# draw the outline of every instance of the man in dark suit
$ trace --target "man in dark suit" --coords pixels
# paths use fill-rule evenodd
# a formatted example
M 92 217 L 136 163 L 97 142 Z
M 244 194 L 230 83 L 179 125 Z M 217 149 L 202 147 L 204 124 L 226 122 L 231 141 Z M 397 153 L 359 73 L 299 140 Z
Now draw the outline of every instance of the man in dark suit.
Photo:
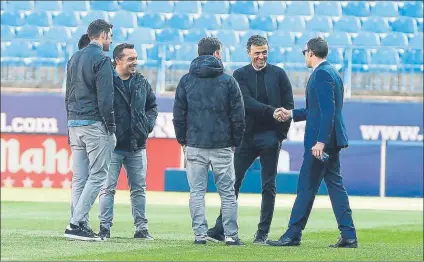
M 278 241 L 267 241 L 270 246 L 296 246 L 300 244 L 302 232 L 306 225 L 316 194 L 323 178 L 327 186 L 334 213 L 341 233 L 338 242 L 330 247 L 341 247 L 356 248 L 357 244 L 356 231 L 353 223 L 352 212 L 349 205 L 348 196 L 343 184 L 340 168 L 339 153 L 341 149 L 348 147 L 348 140 L 342 114 L 344 91 L 343 83 L 337 72 L 326 59 L 328 52 L 328 45 L 321 37 L 311 39 L 307 44 L 306 50 L 302 51 L 308 68 L 313 68 L 313 72 L 308 81 L 306 92 L 306 108 L 291 110 L 283 110 L 280 120 L 285 122 L 291 118 L 295 121 L 306 121 L 304 144 L 305 151 L 303 163 L 300 172 L 297 191 L 297 196 L 292 211 L 287 232 L 282 235 Z M 324 158 L 327 153 L 328 159 Z

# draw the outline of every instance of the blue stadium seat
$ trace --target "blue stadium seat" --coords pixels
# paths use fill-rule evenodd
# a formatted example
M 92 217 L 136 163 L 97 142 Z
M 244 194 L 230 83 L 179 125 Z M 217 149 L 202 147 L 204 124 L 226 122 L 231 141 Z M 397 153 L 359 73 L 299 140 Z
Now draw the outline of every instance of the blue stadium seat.
M 197 45 L 179 45 L 178 48 L 176 46 L 175 51 L 175 60 L 182 61 L 191 61 L 198 56 L 197 51 Z
M 149 60 L 157 60 L 159 59 L 158 52 L 158 45 L 149 45 L 151 46 L 146 46 L 145 48 L 148 61 Z
M 395 17 L 399 16 L 397 4 L 395 2 L 389 1 L 376 1 L 374 6 L 371 9 L 371 14 L 372 16 L 391 17 Z
M 380 45 L 380 41 L 378 35 L 372 32 L 359 32 L 357 36 L 352 40 L 353 44 L 354 45 L 358 46 L 371 47 L 377 47 Z
M 331 32 L 333 33 L 329 33 L 328 37 L 326 37 L 326 40 L 329 46 L 350 46 L 352 43 L 351 39 L 348 33 L 344 32 Z
M 299 16 L 285 16 L 282 21 L 281 20 L 278 24 L 278 30 L 286 31 L 291 32 L 304 32 L 306 29 L 306 25 L 304 20 L 303 17 Z
M 261 16 L 265 16 L 272 15 L 279 16 L 284 15 L 286 9 L 286 5 L 285 2 L 281 1 L 264 1 L 262 5 L 259 5 L 259 9 L 257 15 Z
M 1 25 L 20 26 L 26 24 L 23 14 L 16 12 L 12 12 L 4 11 L 2 15 L 1 16 Z
M 59 26 L 55 26 L 57 27 L 51 27 L 46 31 L 44 33 L 44 39 L 49 40 L 60 42 L 67 42 L 71 40 L 78 41 L 79 37 L 75 39 L 72 39 L 69 30 L 65 27 Z
M 408 45 L 408 40 L 407 36 L 403 33 L 399 32 L 393 32 L 389 34 L 386 37 L 381 40 L 381 46 L 388 46 L 400 48 L 406 48 Z
M 336 1 L 319 1 L 315 7 L 314 12 L 316 16 L 329 16 L 338 17 L 342 16 L 342 10 L 340 2 Z
M 155 32 L 154 30 L 150 28 L 138 27 L 139 28 L 135 28 L 133 32 L 129 35 L 127 40 L 129 43 L 133 43 L 134 45 L 141 44 L 149 44 L 154 43 L 156 38 L 155 36 Z
M 250 29 L 255 30 L 269 31 L 268 32 L 274 31 L 277 29 L 277 25 L 275 19 L 270 16 L 256 16 L 255 18 L 250 21 Z
M 107 21 L 109 20 L 107 12 L 103 11 L 90 11 L 92 12 L 87 12 L 87 15 L 83 17 L 81 17 L 81 24 L 84 25 L 88 25 L 92 22 L 97 19 L 104 19 Z
M 231 30 L 219 30 L 217 33 L 216 37 L 221 41 L 223 45 L 227 47 L 232 46 L 237 46 L 239 43 L 239 38 L 236 32 L 235 32 Z
M 409 42 L 409 46 L 410 48 L 419 49 L 423 49 L 423 33 L 417 33 L 412 37 L 410 38 Z
M 422 65 L 423 63 L 423 50 L 421 49 L 406 49 L 404 53 L 401 58 L 402 64 L 413 65 Z
M 282 48 L 276 47 L 278 48 L 272 48 L 272 46 L 269 50 L 268 57 L 268 62 L 275 64 L 281 63 L 284 62 L 285 58 L 284 54 L 284 50 Z
M 5 25 L 1 25 L 1 41 L 10 41 L 14 39 L 15 37 L 15 32 L 13 27 Z
M 171 1 L 152 1 L 146 5 L 148 6 L 146 7 L 145 12 L 160 13 L 172 13 L 174 8 L 173 2 Z
M 6 47 L 5 53 L 2 53 L 2 58 L 5 57 L 16 57 L 23 58 L 34 57 L 34 50 L 33 50 L 31 45 L 31 41 L 27 41 L 19 39 L 12 40 L 10 45 Z
M 60 11 L 62 10 L 61 3 L 58 1 L 35 1 L 35 10 L 40 11 L 51 11 L 49 12 L 56 11 Z
M 64 53 L 61 47 L 61 45 L 56 42 L 50 41 L 41 41 L 35 48 L 35 54 L 37 57 L 44 58 L 55 58 L 64 57 Z
M 410 17 L 398 17 L 392 24 L 392 31 L 398 32 L 409 33 L 413 33 L 417 32 L 417 27 L 415 19 Z
M 422 21 L 417 20 L 417 28 L 418 32 L 423 32 L 423 21 L 421 20 Z
M 267 38 L 267 36 L 266 32 L 257 30 L 251 30 L 249 31 L 248 31 L 243 35 L 240 38 L 240 44 L 242 45 L 246 45 L 247 42 L 250 37 L 254 35 L 260 35 Z
M 309 40 L 315 37 L 319 36 L 323 37 L 323 34 L 320 32 L 313 32 L 307 31 L 303 33 L 302 36 L 299 37 L 296 42 L 296 45 L 301 46 L 303 48 L 304 48 Z
M 347 3 L 347 5 L 342 8 L 343 12 L 343 15 L 352 16 L 362 17 L 366 17 L 370 15 L 370 10 L 369 5 L 367 2 L 363 1 L 351 1 Z
M 36 26 L 26 25 L 24 26 L 23 26 L 20 28 L 21 29 L 16 31 L 16 36 L 17 38 L 28 39 L 37 40 L 42 38 L 42 33 L 40 28 Z
M 176 29 L 170 28 L 166 28 L 156 35 L 156 40 L 163 43 L 165 42 L 174 43 L 178 43 L 182 42 L 182 35 L 180 31 Z
M 114 25 L 113 30 L 113 41 L 121 42 L 125 42 L 127 39 L 127 34 L 125 29 L 121 27 L 115 27 Z
M 256 1 L 235 1 L 235 2 L 231 4 L 231 8 L 230 12 L 234 14 L 241 14 L 252 15 L 256 15 L 258 11 L 258 5 Z
M 302 53 L 303 48 L 295 47 L 285 51 L 285 61 L 288 63 L 297 63 L 302 64 L 303 67 L 305 64 L 305 58 Z
M 195 14 L 197 13 L 201 13 L 201 2 L 199 1 L 180 1 L 175 3 L 174 10 L 175 13 L 191 13 Z
M 279 47 L 277 46 L 286 47 L 291 47 L 295 42 L 295 37 L 293 33 L 284 31 L 275 31 L 270 35 L 268 41 L 270 46 L 273 47 Z
M 195 19 L 194 21 L 193 28 L 205 29 L 212 30 L 220 29 L 220 20 L 218 16 L 211 14 L 202 14 L 202 15 Z
M 240 46 L 233 48 L 230 49 L 230 61 L 233 62 L 244 62 L 249 63 L 250 61 L 247 51 L 243 43 Z
M 387 33 L 391 31 L 391 29 L 388 22 L 386 18 L 375 16 L 377 17 L 368 17 L 367 20 L 364 21 L 362 25 L 362 30 L 365 31 L 377 33 Z
M 166 23 L 165 17 L 158 13 L 145 13 L 144 16 L 140 17 L 138 17 L 138 26 L 143 27 L 147 27 L 155 29 L 161 29 L 165 27 Z
M 111 12 L 115 12 L 119 10 L 120 9 L 116 1 L 99 1 L 95 0 L 97 1 L 90 1 L 90 8 L 91 10 L 95 10 Z
M 411 2 L 413 1 L 405 1 L 404 4 L 404 6 L 400 8 L 399 12 L 401 16 L 406 16 L 411 17 L 422 18 L 423 16 L 423 3 L 419 1 Z
M 207 34 L 205 30 L 203 29 L 191 29 L 193 30 L 188 30 L 184 35 L 184 42 L 187 43 L 198 43 L 198 41 L 202 38 L 207 36 Z
M 333 24 L 332 26 L 332 21 L 329 17 L 323 16 L 313 16 L 312 19 L 307 22 L 307 29 L 308 31 L 325 32 L 331 32 L 332 30 Z
M 310 1 L 292 1 L 291 4 L 288 5 L 286 9 L 286 15 L 289 16 L 313 16 L 314 14 L 314 10 L 313 3 Z
M 50 14 L 46 12 L 32 12 L 25 17 L 25 18 L 28 25 L 32 25 L 36 26 L 47 27 L 51 25 L 52 23 L 52 18 Z
M 334 31 L 338 31 L 352 33 L 358 33 L 360 30 L 361 32 L 361 24 L 359 18 L 352 16 L 344 16 L 334 23 Z
M 371 61 L 371 56 L 369 50 L 361 48 L 354 48 L 352 51 L 352 64 L 355 65 L 368 65 Z
M 137 23 L 137 17 L 135 13 L 127 11 L 117 11 L 119 12 L 115 12 L 114 15 L 110 17 L 110 21 L 113 25 L 115 29 L 115 27 L 132 28 L 136 27 Z
M 81 35 L 86 34 L 87 32 L 87 26 L 80 26 L 78 27 L 77 27 L 75 31 L 71 33 L 72 40 L 73 38 L 75 42 L 79 41 L 76 39 L 80 39 Z
M 86 1 L 63 1 L 62 4 L 62 10 L 65 11 L 69 11 L 84 12 L 88 10 L 89 3 Z
M 376 52 L 372 55 L 371 60 L 371 64 L 378 65 L 398 65 L 399 63 L 399 56 L 395 48 L 386 47 L 384 48 L 378 48 Z
M 332 64 L 343 64 L 343 53 L 342 48 L 329 48 L 329 51 L 326 59 Z
M 190 29 L 193 25 L 193 19 L 191 15 L 185 14 L 180 14 L 174 13 L 172 17 L 167 21 L 167 26 L 171 28 L 184 29 Z
M 80 21 L 78 16 L 76 12 L 70 11 L 72 12 L 65 11 L 53 16 L 53 25 L 56 26 L 76 27 L 77 26 L 80 24 Z
M 230 9 L 230 5 L 228 1 L 208 1 L 202 4 L 202 13 L 215 14 L 228 14 Z
M 146 8 L 146 2 L 144 1 L 123 1 L 119 3 L 120 8 L 123 10 L 129 11 L 132 12 L 144 12 L 144 11 Z
M 34 10 L 34 2 L 32 1 L 8 1 L 7 5 L 7 9 L 11 11 L 16 11 L 14 12 L 21 11 L 30 11 Z
M 249 21 L 247 16 L 242 14 L 230 14 L 223 20 L 222 29 L 230 29 L 234 30 L 241 31 L 249 30 Z

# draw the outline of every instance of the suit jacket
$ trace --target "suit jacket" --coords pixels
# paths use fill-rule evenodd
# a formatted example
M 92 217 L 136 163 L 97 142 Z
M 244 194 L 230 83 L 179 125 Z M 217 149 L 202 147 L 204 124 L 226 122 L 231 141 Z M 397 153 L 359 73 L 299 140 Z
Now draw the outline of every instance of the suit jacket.
M 298 109 L 293 110 L 293 120 L 296 122 L 306 120 L 304 143 L 305 149 L 309 150 L 318 142 L 324 143 L 326 149 L 331 148 L 343 148 L 348 146 L 348 138 L 342 114 L 344 94 L 343 82 L 337 72 L 328 61 L 324 61 L 316 68 L 309 78 L 306 90 L 306 108 Z

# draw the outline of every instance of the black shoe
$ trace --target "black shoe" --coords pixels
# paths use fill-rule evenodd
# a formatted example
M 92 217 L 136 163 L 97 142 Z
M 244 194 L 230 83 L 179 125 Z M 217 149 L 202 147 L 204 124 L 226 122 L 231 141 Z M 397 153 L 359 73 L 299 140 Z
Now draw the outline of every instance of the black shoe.
M 241 241 L 238 237 L 225 237 L 225 244 L 229 246 L 243 246 L 246 245 L 242 242 Z
M 268 238 L 268 234 L 265 233 L 260 230 L 258 230 L 255 234 L 255 238 L 253 242 L 253 244 L 258 245 L 266 245 L 266 242 Z
M 139 230 L 135 232 L 134 237 L 135 238 L 146 240 L 154 240 L 154 238 L 149 234 L 147 229 L 142 229 L 144 230 Z
M 100 232 L 98 234 L 101 239 L 109 239 L 110 237 L 110 229 L 108 229 L 102 226 L 100 226 Z
M 68 238 L 76 240 L 89 241 L 101 241 L 102 239 L 90 229 L 82 225 L 79 225 L 69 224 L 65 231 L 64 236 Z
M 278 241 L 276 241 L 268 240 L 266 243 L 271 246 L 299 246 L 300 244 L 300 239 L 293 239 L 283 236 L 282 235 Z
M 195 239 L 194 244 L 196 244 L 205 245 L 207 242 L 208 241 L 204 239 L 200 240 Z
M 212 228 L 207 231 L 207 236 L 208 236 L 207 240 L 215 242 L 223 242 L 225 241 L 225 237 L 223 233 L 220 233 L 216 228 Z
M 337 243 L 333 245 L 329 245 L 329 247 L 334 248 L 357 248 L 358 246 L 358 242 L 356 238 L 351 239 L 340 237 L 339 236 Z

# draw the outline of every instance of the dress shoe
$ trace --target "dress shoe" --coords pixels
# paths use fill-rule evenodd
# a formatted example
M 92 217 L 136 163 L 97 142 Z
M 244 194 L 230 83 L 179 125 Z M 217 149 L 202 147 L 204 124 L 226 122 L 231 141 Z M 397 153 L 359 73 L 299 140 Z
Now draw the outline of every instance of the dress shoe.
M 299 246 L 300 244 L 300 239 L 292 239 L 288 237 L 282 236 L 278 241 L 274 241 L 270 240 L 267 241 L 267 244 L 273 246 Z
M 334 248 L 357 248 L 358 246 L 358 242 L 356 238 L 349 239 L 347 238 L 339 237 L 337 243 L 333 245 L 329 245 L 329 247 Z

